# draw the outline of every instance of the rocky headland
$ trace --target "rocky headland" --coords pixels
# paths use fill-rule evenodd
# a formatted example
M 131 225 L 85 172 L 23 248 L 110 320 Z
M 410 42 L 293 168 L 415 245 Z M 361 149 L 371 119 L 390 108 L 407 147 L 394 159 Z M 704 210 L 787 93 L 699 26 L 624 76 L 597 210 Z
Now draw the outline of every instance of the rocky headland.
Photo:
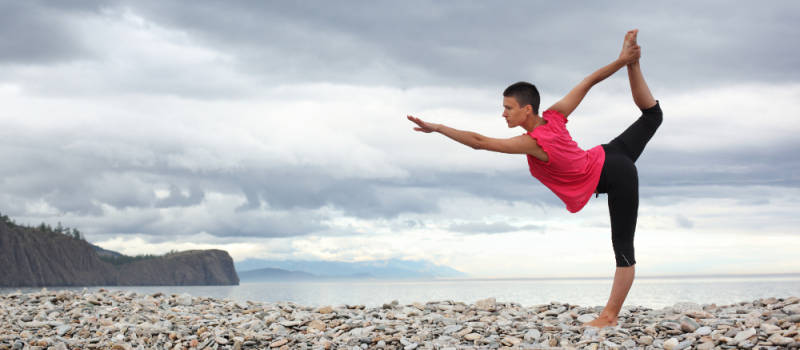
M 122 264 L 113 264 L 100 258 L 95 249 L 90 243 L 64 234 L 16 225 L 0 219 L 0 283 L 0 287 L 81 286 L 146 285 L 235 285 L 239 283 L 232 259 L 227 252 L 220 250 L 198 250 L 173 253 L 161 256 L 138 260 Z
M 239 302 L 187 295 L 139 294 L 132 292 L 85 289 L 81 292 L 63 290 L 0 295 L 0 349 L 187 349 L 406 349 L 668 349 L 782 349 L 799 347 L 800 298 L 770 298 L 728 305 L 681 303 L 660 310 L 627 305 L 619 316 L 619 326 L 600 329 L 581 326 L 598 315 L 600 308 L 559 303 L 525 306 L 510 302 L 498 302 L 491 298 L 468 304 L 452 301 L 441 301 L 403 305 L 395 301 L 373 309 L 358 305 L 311 307 L 286 302 L 274 303 Z

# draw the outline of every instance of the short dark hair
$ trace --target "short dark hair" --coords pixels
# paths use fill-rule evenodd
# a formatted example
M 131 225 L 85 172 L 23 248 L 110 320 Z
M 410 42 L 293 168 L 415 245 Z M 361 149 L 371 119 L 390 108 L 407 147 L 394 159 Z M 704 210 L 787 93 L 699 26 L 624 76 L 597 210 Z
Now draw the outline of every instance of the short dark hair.
M 507 87 L 503 93 L 503 97 L 514 97 L 520 106 L 521 108 L 527 105 L 532 105 L 533 113 L 538 115 L 538 111 L 540 102 L 540 95 L 535 85 L 527 82 L 517 82 Z

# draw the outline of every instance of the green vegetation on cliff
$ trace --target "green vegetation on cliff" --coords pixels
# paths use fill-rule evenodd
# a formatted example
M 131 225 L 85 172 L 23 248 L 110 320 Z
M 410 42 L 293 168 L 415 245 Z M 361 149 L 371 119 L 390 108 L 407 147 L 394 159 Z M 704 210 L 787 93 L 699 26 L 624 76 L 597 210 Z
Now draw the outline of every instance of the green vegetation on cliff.
M 55 228 L 45 223 L 35 226 L 19 225 L 7 216 L 0 213 L 0 287 L 44 286 L 115 285 L 225 285 L 238 284 L 239 280 L 229 254 L 221 250 L 198 250 L 179 252 L 173 251 L 160 256 L 150 254 L 133 256 L 128 256 L 93 245 L 86 241 L 79 230 L 62 226 L 60 222 Z

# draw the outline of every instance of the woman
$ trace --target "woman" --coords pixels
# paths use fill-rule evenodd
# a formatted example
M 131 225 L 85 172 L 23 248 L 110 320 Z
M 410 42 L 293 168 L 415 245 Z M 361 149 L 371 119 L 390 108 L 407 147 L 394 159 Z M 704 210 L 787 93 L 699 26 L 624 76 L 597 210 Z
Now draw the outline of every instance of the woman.
M 610 297 L 599 317 L 586 325 L 598 327 L 613 326 L 617 324 L 617 317 L 634 279 L 635 260 L 633 242 L 638 210 L 638 176 L 634 163 L 661 123 L 662 115 L 659 104 L 653 97 L 643 77 L 639 64 L 641 51 L 636 41 L 638 30 L 632 30 L 626 33 L 622 51 L 617 59 L 588 76 L 563 98 L 538 116 L 539 94 L 534 85 L 523 82 L 512 84 L 503 93 L 504 116 L 509 128 L 520 126 L 527 130 L 526 134 L 507 139 L 490 138 L 473 132 L 454 129 L 441 124 L 428 123 L 410 115 L 408 119 L 417 124 L 414 130 L 427 133 L 438 132 L 454 140 L 473 148 L 513 154 L 526 154 L 531 174 L 549 188 L 563 201 L 570 212 L 577 212 L 587 203 L 593 193 L 607 193 L 611 220 L 612 240 L 617 265 Z M 586 151 L 579 148 L 566 129 L 567 119 L 591 88 L 623 67 L 627 68 L 634 103 L 642 110 L 642 116 L 612 141 Z

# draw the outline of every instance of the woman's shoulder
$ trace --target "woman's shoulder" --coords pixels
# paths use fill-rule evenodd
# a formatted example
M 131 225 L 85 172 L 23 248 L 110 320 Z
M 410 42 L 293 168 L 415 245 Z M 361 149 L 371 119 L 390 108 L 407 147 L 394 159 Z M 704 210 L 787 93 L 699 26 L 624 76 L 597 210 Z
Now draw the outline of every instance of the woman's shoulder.
M 567 118 L 560 112 L 556 110 L 552 109 L 547 109 L 549 110 L 545 110 L 542 114 L 542 118 L 549 122 L 553 121 L 557 122 L 561 124 L 566 124 L 567 122 Z

